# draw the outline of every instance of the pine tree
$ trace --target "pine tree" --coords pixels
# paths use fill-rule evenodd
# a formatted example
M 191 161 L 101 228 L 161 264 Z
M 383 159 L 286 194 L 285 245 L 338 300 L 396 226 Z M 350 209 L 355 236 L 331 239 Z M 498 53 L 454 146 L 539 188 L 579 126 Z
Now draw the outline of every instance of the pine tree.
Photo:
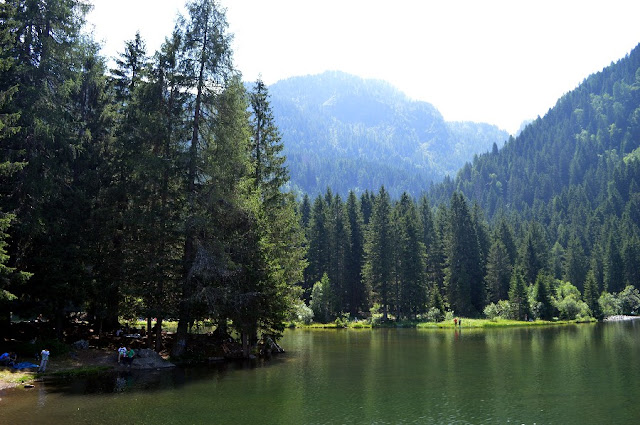
M 553 308 L 551 296 L 551 277 L 541 272 L 537 277 L 534 289 L 534 301 L 536 304 L 537 313 L 539 318 L 543 320 L 551 320 L 553 316 Z
M 282 154 L 283 146 L 280 134 L 274 120 L 267 89 L 262 81 L 258 80 L 250 97 L 252 117 L 251 121 L 252 139 L 250 146 L 251 169 L 254 182 L 260 202 L 261 222 L 261 244 L 255 247 L 267 260 L 267 266 L 262 277 L 267 306 L 259 320 L 261 329 L 268 333 L 278 333 L 282 331 L 286 313 L 293 307 L 293 301 L 299 298 L 296 284 L 300 283 L 303 278 L 305 248 L 304 233 L 300 218 L 297 213 L 294 195 L 284 191 L 289 182 L 289 175 L 285 163 L 286 157 Z
M 184 202 L 180 172 L 180 161 L 184 151 L 182 141 L 188 137 L 183 123 L 181 105 L 186 101 L 185 94 L 180 91 L 182 76 L 179 68 L 180 33 L 175 32 L 172 37 L 167 39 L 155 57 L 152 66 L 145 63 L 130 66 L 137 69 L 138 81 L 135 85 L 127 84 L 122 85 L 133 88 L 132 96 L 124 110 L 126 127 L 132 127 L 132 132 L 123 137 L 119 144 L 125 149 L 129 145 L 127 156 L 133 171 L 129 177 L 128 192 L 129 204 L 124 222 L 128 228 L 126 243 L 125 269 L 132 286 L 128 288 L 129 295 L 144 300 L 144 311 L 137 314 L 147 316 L 147 328 L 151 334 L 151 317 L 157 318 L 156 335 L 156 351 L 161 349 L 161 326 L 164 319 L 177 313 L 177 297 L 179 286 L 181 247 L 184 243 L 183 234 L 179 231 Z M 144 58 L 144 52 L 138 47 L 138 58 Z M 141 72 L 143 68 L 146 74 L 143 81 Z M 136 38 L 136 45 L 141 46 L 141 41 Z
M 539 272 L 547 269 L 548 265 L 548 249 L 543 229 L 539 223 L 534 222 L 530 224 L 522 244 L 520 257 L 522 270 L 525 281 L 529 285 L 533 284 Z
M 11 291 L 14 286 L 20 288 L 25 281 L 29 278 L 32 274 L 19 271 L 9 265 L 10 260 L 7 249 L 9 235 L 8 230 L 12 221 L 17 217 L 13 214 L 6 214 L 0 210 L 0 329 L 7 329 L 10 323 L 9 307 L 3 304 L 15 296 Z M 13 19 L 16 11 L 8 3 L 0 3 L 0 71 L 3 75 L 12 74 L 15 61 L 10 52 L 10 46 L 14 45 L 15 41 L 11 28 L 15 23 Z M 0 84 L 0 141 L 20 130 L 15 124 L 19 118 L 19 112 L 12 111 L 12 101 L 18 90 L 18 86 L 3 78 Z M 23 168 L 25 163 L 12 162 L 12 154 L 3 150 L 1 154 L 0 165 L 0 180 L 11 184 L 13 174 Z M 0 202 L 4 199 L 0 198 Z
M 225 113 L 236 114 L 236 110 L 227 111 L 218 109 L 221 91 L 228 87 L 229 79 L 233 72 L 230 47 L 231 37 L 227 32 L 228 26 L 224 10 L 213 0 L 196 0 L 187 4 L 188 17 L 180 21 L 183 32 L 182 42 L 182 61 L 185 89 L 191 93 L 191 100 L 186 104 L 189 115 L 188 124 L 191 134 L 186 157 L 186 172 L 185 191 L 187 195 L 185 222 L 183 265 L 183 280 L 179 314 L 179 320 L 173 354 L 179 356 L 183 354 L 186 343 L 189 322 L 193 321 L 194 296 L 197 283 L 192 269 L 196 263 L 199 251 L 204 255 L 207 245 L 211 247 L 213 241 L 204 239 L 212 234 L 207 232 L 204 225 L 213 222 L 203 219 L 213 212 L 205 208 L 207 201 L 212 199 L 208 188 L 225 189 L 227 194 L 234 194 L 238 182 L 227 188 L 222 188 L 221 182 L 211 177 L 222 171 L 229 170 L 234 177 L 239 170 L 233 168 L 238 163 L 230 161 L 216 170 L 216 166 L 231 158 L 224 158 L 229 152 L 219 152 L 225 149 L 230 149 L 232 145 L 226 145 L 220 140 L 213 140 L 217 129 L 212 125 Z M 232 131 L 239 130 L 233 125 Z M 209 175 L 205 174 L 205 169 L 209 170 Z
M 315 283 L 321 280 L 323 274 L 327 272 L 328 268 L 329 254 L 329 238 L 328 236 L 329 230 L 327 222 L 327 207 L 322 197 L 318 196 L 313 203 L 308 234 L 308 250 L 307 255 L 308 265 L 305 271 L 304 283 L 303 288 L 305 291 L 305 297 L 309 298 L 312 287 Z
M 585 302 L 588 306 L 593 316 L 599 319 L 601 318 L 602 314 L 598 300 L 600 296 L 600 292 L 599 292 L 596 279 L 593 270 L 589 270 L 586 277 L 583 298 Z
M 509 292 L 509 299 L 511 306 L 514 319 L 519 320 L 527 320 L 531 315 L 527 287 L 525 280 L 524 274 L 520 268 L 515 267 L 512 274 Z
M 346 279 L 348 295 L 348 304 L 350 313 L 354 318 L 361 311 L 368 311 L 369 289 L 365 286 L 362 274 L 362 270 L 364 258 L 364 226 L 359 204 L 354 192 L 350 191 L 347 201 L 346 210 L 347 218 L 349 222 L 350 235 L 349 248 L 345 264 L 346 270 Z
M 67 308 L 82 305 L 89 278 L 85 264 L 86 232 L 91 202 L 91 171 L 83 168 L 89 163 L 88 154 L 97 146 L 101 135 L 93 133 L 88 129 L 98 124 L 89 122 L 92 116 L 85 102 L 93 99 L 85 97 L 91 84 L 87 79 L 100 64 L 92 45 L 83 42 L 80 32 L 88 6 L 80 1 L 69 0 L 54 2 L 37 1 L 7 1 L 5 11 L 12 10 L 12 18 L 1 24 L 13 34 L 9 45 L 4 46 L 15 60 L 11 68 L 2 73 L 2 84 L 18 85 L 20 94 L 12 100 L 12 111 L 21 113 L 15 124 L 20 129 L 3 139 L 3 146 L 11 153 L 10 162 L 26 163 L 15 175 L 16 179 L 9 196 L 3 200 L 4 211 L 19 211 L 19 220 L 11 228 L 11 252 L 19 252 L 20 256 L 15 256 L 15 266 L 33 273 L 27 297 L 44 306 L 43 313 L 54 320 L 58 336 L 62 337 L 62 322 Z
M 300 209 L 301 219 L 301 223 L 307 232 L 310 224 L 311 210 L 311 205 L 308 194 L 306 192 L 303 196 L 303 200 Z
M 349 297 L 347 269 L 346 261 L 350 250 L 350 233 L 349 223 L 346 213 L 345 207 L 340 196 L 335 194 L 331 207 L 330 218 L 331 216 L 331 235 L 330 239 L 329 278 L 331 282 L 334 299 L 333 312 L 338 313 L 349 310 Z
M 391 215 L 391 205 L 388 193 L 382 186 L 379 193 L 375 198 L 372 214 L 366 234 L 365 249 L 365 261 L 363 269 L 363 277 L 367 285 L 371 287 L 376 301 L 380 304 L 383 310 L 383 320 L 388 320 L 389 307 L 393 301 L 393 261 L 394 255 L 393 250 L 393 241 Z
M 429 306 L 438 308 L 444 314 L 442 295 L 442 290 L 444 287 L 444 269 L 443 271 L 444 258 L 441 238 L 436 228 L 430 205 L 426 196 L 421 196 L 420 208 L 421 223 L 423 232 L 422 243 L 424 244 L 426 252 L 425 269 L 429 292 Z
M 634 286 L 636 288 L 640 288 L 640 238 L 636 235 L 631 236 L 633 237 L 627 239 L 622 248 L 622 255 L 624 267 L 624 274 L 625 286 L 630 285 Z
M 250 94 L 250 100 L 252 116 L 252 132 L 251 155 L 254 166 L 253 171 L 255 184 L 261 188 L 264 203 L 278 202 L 280 190 L 289 180 L 288 172 L 285 166 L 286 157 L 282 154 L 283 146 L 280 134 L 275 124 L 272 110 L 269 101 L 268 89 L 262 80 L 258 79 L 255 84 L 253 90 Z
M 512 266 L 509 262 L 509 258 L 506 247 L 501 240 L 494 240 L 489 252 L 487 264 L 487 273 L 485 279 L 487 286 L 487 301 L 491 303 L 496 303 L 500 300 L 504 300 L 508 299 L 508 294 L 512 270 Z
M 395 273 L 398 279 L 399 293 L 397 297 L 397 318 L 415 318 L 416 315 L 425 311 L 427 302 L 427 289 L 425 260 L 426 254 L 425 247 L 422 241 L 423 233 L 416 206 L 407 193 L 404 192 L 394 210 L 394 220 L 397 252 L 396 259 L 396 269 Z
M 586 277 L 587 261 L 582 245 L 582 244 L 576 235 L 573 235 L 570 239 L 567 248 L 565 259 L 565 264 L 564 279 L 570 282 L 579 289 L 581 293 L 584 291 L 584 282 Z
M 611 293 L 616 293 L 620 291 L 624 288 L 624 266 L 622 257 L 620 251 L 620 244 L 618 239 L 612 231 L 607 239 L 604 264 L 604 290 Z
M 360 204 L 361 210 L 363 218 L 363 222 L 366 227 L 369 223 L 369 222 L 373 209 L 375 197 L 367 190 L 361 195 Z
M 482 310 L 485 300 L 483 289 L 484 282 L 482 274 L 481 259 L 477 236 L 467 204 L 462 195 L 455 193 L 452 197 L 449 219 L 449 231 L 446 248 L 447 255 L 446 264 L 445 286 L 447 290 L 449 304 L 456 313 L 467 316 L 473 316 Z
M 113 87 L 115 94 L 115 99 L 121 106 L 125 106 L 131 101 L 134 92 L 137 86 L 143 79 L 147 64 L 146 51 L 146 47 L 139 32 L 136 32 L 134 39 L 125 42 L 125 49 L 115 61 L 117 68 L 110 70 L 113 77 Z

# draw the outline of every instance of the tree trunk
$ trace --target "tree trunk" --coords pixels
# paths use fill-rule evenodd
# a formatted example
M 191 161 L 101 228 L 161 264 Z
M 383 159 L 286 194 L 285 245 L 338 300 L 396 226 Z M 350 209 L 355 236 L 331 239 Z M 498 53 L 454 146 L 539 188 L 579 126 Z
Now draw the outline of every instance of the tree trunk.
M 149 315 L 147 318 L 147 333 L 146 331 L 147 337 L 147 344 L 146 344 L 149 349 L 152 347 L 152 319 Z
M 156 321 L 156 325 L 157 329 L 156 328 L 155 343 L 155 351 L 159 353 L 162 349 L 163 345 L 162 336 L 162 321 L 163 321 L 161 317 L 158 317 Z
M 249 337 L 249 333 L 247 330 L 243 330 L 241 337 L 242 339 L 242 343 L 243 357 L 245 358 L 249 358 L 250 352 Z

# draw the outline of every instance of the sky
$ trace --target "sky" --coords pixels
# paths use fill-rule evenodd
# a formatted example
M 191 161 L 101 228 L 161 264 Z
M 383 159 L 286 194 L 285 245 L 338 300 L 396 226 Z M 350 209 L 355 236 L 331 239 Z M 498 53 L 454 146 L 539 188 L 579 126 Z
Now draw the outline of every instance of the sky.
M 576 88 L 584 79 L 628 54 L 640 41 L 640 1 L 634 0 L 438 0 L 218 0 L 227 10 L 226 15 L 233 38 L 234 63 L 245 81 L 254 81 L 260 76 L 268 85 L 293 76 L 316 74 L 329 70 L 339 70 L 365 78 L 385 80 L 413 99 L 432 103 L 448 121 L 470 121 L 491 123 L 514 134 L 523 122 L 544 115 L 562 95 Z M 138 29 L 147 44 L 147 52 L 154 53 L 171 33 L 177 14 L 184 9 L 185 0 L 93 0 L 94 8 L 87 18 L 87 29 L 103 46 L 103 54 L 111 57 L 122 51 L 126 40 L 131 40 Z

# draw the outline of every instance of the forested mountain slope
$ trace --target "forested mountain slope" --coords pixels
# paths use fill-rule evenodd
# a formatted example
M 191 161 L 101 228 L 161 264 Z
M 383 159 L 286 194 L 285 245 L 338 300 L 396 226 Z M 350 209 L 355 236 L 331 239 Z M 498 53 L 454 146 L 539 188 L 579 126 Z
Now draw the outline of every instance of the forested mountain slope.
M 271 99 L 277 124 L 282 134 L 292 184 L 303 192 L 315 195 L 331 187 L 333 191 L 344 195 L 349 191 L 377 190 L 383 183 L 392 195 L 397 196 L 405 190 L 416 195 L 428 189 L 432 182 L 439 182 L 448 174 L 452 175 L 475 154 L 489 151 L 494 143 L 500 146 L 507 140 L 509 134 L 491 125 L 466 122 L 446 122 L 436 108 L 429 103 L 413 101 L 387 83 L 376 80 L 366 80 L 340 72 L 326 72 L 319 75 L 289 78 L 270 86 Z
M 569 195 L 583 197 L 588 206 L 595 207 L 610 201 L 617 210 L 637 192 L 637 185 L 628 186 L 634 179 L 626 174 L 633 173 L 635 165 L 630 163 L 630 158 L 639 156 L 634 151 L 640 144 L 640 45 L 624 58 L 586 79 L 579 87 L 563 96 L 547 114 L 528 125 L 518 137 L 510 139 L 503 149 L 484 154 L 462 168 L 455 179 L 448 179 L 431 192 L 432 200 L 448 200 L 454 189 L 481 203 L 489 217 L 501 210 L 527 211 L 556 199 L 558 203 Z
M 331 319 L 345 311 L 355 314 L 377 305 L 397 318 L 409 318 L 413 315 L 441 316 L 448 310 L 466 316 L 501 317 L 515 319 L 585 318 L 640 313 L 640 115 L 640 46 L 623 59 L 585 80 L 577 89 L 563 96 L 544 118 L 537 119 L 499 150 L 497 145 L 462 168 L 456 177 L 432 188 L 427 197 L 416 200 L 405 194 L 394 199 L 382 187 L 378 193 L 361 195 L 359 202 L 351 192 L 347 201 L 329 191 L 312 201 L 306 197 L 302 205 L 309 247 L 305 282 L 315 312 Z M 315 302 L 327 292 L 326 303 Z
M 429 193 L 433 202 L 446 203 L 457 190 L 484 209 L 486 217 L 495 222 L 507 216 L 516 233 L 522 233 L 528 227 L 539 226 L 539 252 L 546 252 L 539 263 L 556 277 L 569 281 L 581 290 L 590 282 L 594 292 L 598 291 L 619 292 L 627 285 L 640 286 L 640 45 L 624 58 L 589 77 L 577 88 L 563 96 L 545 116 L 532 123 L 515 139 L 511 138 L 503 149 L 482 155 L 462 168 L 455 179 L 447 179 Z M 526 245 L 520 251 L 527 253 Z

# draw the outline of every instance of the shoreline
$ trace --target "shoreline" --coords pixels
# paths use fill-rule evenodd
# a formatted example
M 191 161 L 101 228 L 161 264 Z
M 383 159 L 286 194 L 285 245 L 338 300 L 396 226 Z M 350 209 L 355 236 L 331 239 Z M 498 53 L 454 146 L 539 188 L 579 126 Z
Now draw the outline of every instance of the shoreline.
M 133 370 L 152 370 L 176 366 L 158 355 L 151 355 L 147 352 L 141 356 L 139 353 L 130 367 L 117 363 L 117 354 L 109 349 L 89 348 L 51 358 L 46 372 L 40 373 L 33 369 L 17 370 L 7 367 L 0 369 L 0 391 L 8 389 L 22 387 L 29 388 L 29 386 L 48 378 L 67 375 L 71 376 L 113 370 L 122 370 L 126 369 Z
M 603 322 L 626 321 L 634 320 L 636 319 L 640 319 L 640 316 L 620 315 L 616 315 L 614 316 L 610 316 L 603 319 Z

